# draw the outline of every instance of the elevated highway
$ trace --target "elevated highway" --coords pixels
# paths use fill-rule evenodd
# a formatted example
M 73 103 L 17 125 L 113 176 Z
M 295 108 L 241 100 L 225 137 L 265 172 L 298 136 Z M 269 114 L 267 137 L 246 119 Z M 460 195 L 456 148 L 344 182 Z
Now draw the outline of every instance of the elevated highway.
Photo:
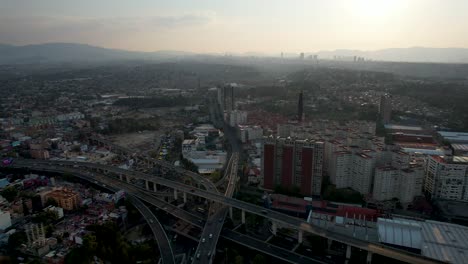
M 173 189 L 197 196 L 248 212 L 254 214 L 270 219 L 273 223 L 278 222 L 295 229 L 299 230 L 299 236 L 302 236 L 302 232 L 306 232 L 317 235 L 355 247 L 369 252 L 378 254 L 409 263 L 442 263 L 435 260 L 405 251 L 387 246 L 358 239 L 312 225 L 300 219 L 255 205 L 234 199 L 222 195 L 183 184 L 159 177 L 121 169 L 110 166 L 83 162 L 79 163 L 62 161 L 16 160 L 12 166 L 34 169 L 40 165 L 58 166 L 65 167 L 75 166 L 84 170 L 99 171 L 108 175 L 108 177 L 114 180 L 118 178 L 125 180 L 130 183 L 132 178 L 155 182 Z M 114 176 L 109 175 L 114 173 Z

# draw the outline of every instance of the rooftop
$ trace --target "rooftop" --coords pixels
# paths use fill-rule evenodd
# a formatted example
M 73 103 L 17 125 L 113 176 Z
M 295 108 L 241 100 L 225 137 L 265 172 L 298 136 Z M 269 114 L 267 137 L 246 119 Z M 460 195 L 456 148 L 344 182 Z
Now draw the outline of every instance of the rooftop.
M 410 126 L 398 125 L 389 124 L 385 125 L 386 130 L 387 129 L 398 130 L 407 130 L 420 131 L 424 130 L 420 127 L 416 126 Z

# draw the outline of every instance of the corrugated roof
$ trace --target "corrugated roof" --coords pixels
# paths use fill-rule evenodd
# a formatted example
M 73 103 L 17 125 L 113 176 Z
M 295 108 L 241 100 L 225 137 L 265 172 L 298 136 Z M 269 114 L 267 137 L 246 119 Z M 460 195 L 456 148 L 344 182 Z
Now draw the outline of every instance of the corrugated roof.
M 379 242 L 384 243 L 412 248 L 420 249 L 422 241 L 421 240 L 421 226 L 420 222 L 410 220 L 402 219 L 390 219 L 378 218 L 378 230 Z
M 422 231 L 423 241 L 421 254 L 428 257 L 452 263 L 467 263 L 468 257 L 468 227 L 454 224 L 432 221 L 426 221 L 422 226 Z

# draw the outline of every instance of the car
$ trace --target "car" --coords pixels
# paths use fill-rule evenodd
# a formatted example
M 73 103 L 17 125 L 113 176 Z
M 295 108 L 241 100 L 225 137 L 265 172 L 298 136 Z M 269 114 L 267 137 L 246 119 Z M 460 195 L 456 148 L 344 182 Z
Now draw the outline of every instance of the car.
M 200 253 L 198 253 L 196 257 L 198 260 L 200 257 Z
M 211 255 L 211 251 L 209 251 L 207 255 L 209 258 Z
M 204 238 L 202 238 L 202 243 L 205 243 L 206 239 Z
M 262 210 L 261 212 L 262 214 L 266 214 L 269 213 L 265 210 Z
M 153 223 L 153 219 L 151 219 L 149 220 L 151 224 Z
M 213 236 L 213 234 L 209 234 L 209 235 L 210 240 Z

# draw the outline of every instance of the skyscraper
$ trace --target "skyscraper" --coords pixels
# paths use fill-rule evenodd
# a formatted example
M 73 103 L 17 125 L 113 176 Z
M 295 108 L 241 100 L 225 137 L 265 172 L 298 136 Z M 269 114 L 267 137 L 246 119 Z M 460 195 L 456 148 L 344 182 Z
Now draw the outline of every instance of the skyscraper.
M 382 121 L 385 124 L 389 123 L 391 119 L 392 105 L 391 106 L 390 96 L 387 94 L 383 95 L 382 95 L 380 99 L 379 110 L 379 114 Z
M 298 114 L 297 119 L 298 117 L 298 121 L 300 124 L 303 120 L 303 93 L 302 88 L 299 94 L 298 105 Z

